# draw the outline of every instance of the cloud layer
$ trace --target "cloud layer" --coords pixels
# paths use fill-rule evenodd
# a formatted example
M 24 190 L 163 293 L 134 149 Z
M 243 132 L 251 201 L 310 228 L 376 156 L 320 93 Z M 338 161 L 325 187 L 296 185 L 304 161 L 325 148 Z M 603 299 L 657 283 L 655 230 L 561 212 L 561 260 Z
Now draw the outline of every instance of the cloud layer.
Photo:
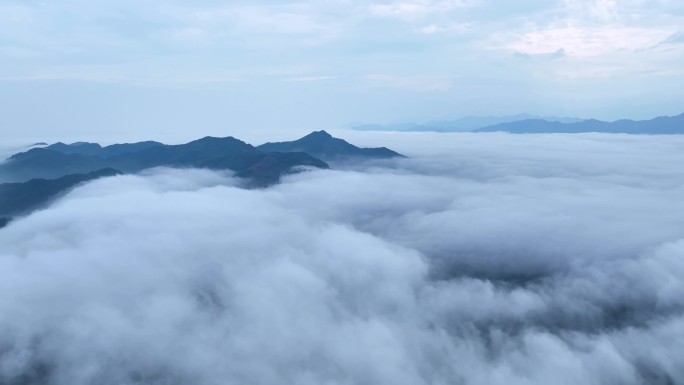
M 676 137 L 635 137 L 615 135 L 457 135 L 407 134 L 395 135 L 355 133 L 361 145 L 387 144 L 412 158 L 338 170 L 313 171 L 292 176 L 276 187 L 255 191 L 239 189 L 230 175 L 198 170 L 155 170 L 139 175 L 102 179 L 77 189 L 47 209 L 15 222 L 0 232 L 0 382 L 68 384 L 285 383 L 302 384 L 566 384 L 684 383 L 681 365 L 684 312 L 684 221 L 681 216 L 684 173 L 671 165 L 682 163 L 684 140 Z

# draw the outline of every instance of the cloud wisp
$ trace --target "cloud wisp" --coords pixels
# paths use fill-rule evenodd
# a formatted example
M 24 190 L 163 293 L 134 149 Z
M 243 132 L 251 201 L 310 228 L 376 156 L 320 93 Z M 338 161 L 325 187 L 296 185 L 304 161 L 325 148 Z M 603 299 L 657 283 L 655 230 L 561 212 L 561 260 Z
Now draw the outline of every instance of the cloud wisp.
M 239 189 L 230 175 L 201 170 L 154 170 L 141 174 L 102 179 L 76 189 L 49 208 L 12 223 L 0 233 L 0 382 L 65 384 L 287 383 L 298 384 L 448 384 L 683 383 L 681 339 L 684 335 L 684 221 L 681 216 L 684 173 L 668 165 L 681 163 L 683 139 L 600 135 L 458 135 L 398 134 L 390 146 L 411 156 L 409 160 L 383 161 L 352 169 L 313 171 L 287 177 L 280 186 L 254 191 Z M 386 140 L 385 134 L 357 133 L 370 145 Z

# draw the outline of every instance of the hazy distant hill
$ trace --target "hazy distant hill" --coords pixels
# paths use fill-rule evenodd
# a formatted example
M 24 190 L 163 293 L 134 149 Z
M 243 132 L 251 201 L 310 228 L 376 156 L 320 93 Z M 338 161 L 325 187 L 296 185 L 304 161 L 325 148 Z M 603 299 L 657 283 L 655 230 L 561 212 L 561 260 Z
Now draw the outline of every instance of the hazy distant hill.
M 6 182 L 22 182 L 33 178 L 52 179 L 71 174 L 87 173 L 110 166 L 103 158 L 93 155 L 86 155 L 78 153 L 71 153 L 67 154 L 62 152 L 45 148 L 34 148 L 27 151 L 13 155 L 4 163 L 0 165 L 0 180 Z
M 684 114 L 671 117 L 658 117 L 654 119 L 641 121 L 625 120 L 621 120 L 610 122 L 595 120 L 590 120 L 574 123 L 568 123 L 550 122 L 542 120 L 527 120 L 515 122 L 499 124 L 479 129 L 475 132 L 505 132 L 522 134 L 525 133 L 586 133 L 591 132 L 614 133 L 637 134 L 684 134 Z
M 516 115 L 498 117 L 490 116 L 469 116 L 453 120 L 434 121 L 422 123 L 408 123 L 384 125 L 378 124 L 366 124 L 353 126 L 352 129 L 363 131 L 394 131 L 411 132 L 415 131 L 420 132 L 428 131 L 439 132 L 467 132 L 494 125 L 526 120 L 545 120 L 551 122 L 572 123 L 581 122 L 583 119 L 564 117 L 542 116 L 536 116 L 528 114 L 520 114 Z
M 285 142 L 266 143 L 257 147 L 260 150 L 270 152 L 305 152 L 319 158 L 327 161 L 340 160 L 352 158 L 383 158 L 402 157 L 404 156 L 385 147 L 375 148 L 360 148 L 349 143 L 339 138 L 335 138 L 325 131 L 317 131 L 295 141 Z
M 4 227 L 12 217 L 23 214 L 40 207 L 46 203 L 52 198 L 81 183 L 103 177 L 108 176 L 121 175 L 120 171 L 111 168 L 107 168 L 84 174 L 73 174 L 50 180 L 44 179 L 34 179 L 21 183 L 8 183 L 0 184 L 0 227 Z
M 80 142 L 69 144 L 67 144 L 60 142 L 47 146 L 46 148 L 58 151 L 67 154 L 73 154 L 94 155 L 107 158 L 110 157 L 135 152 L 146 149 L 159 146 L 163 146 L 163 144 L 155 141 L 146 141 L 145 142 L 118 144 L 111 145 L 104 147 L 96 143 Z

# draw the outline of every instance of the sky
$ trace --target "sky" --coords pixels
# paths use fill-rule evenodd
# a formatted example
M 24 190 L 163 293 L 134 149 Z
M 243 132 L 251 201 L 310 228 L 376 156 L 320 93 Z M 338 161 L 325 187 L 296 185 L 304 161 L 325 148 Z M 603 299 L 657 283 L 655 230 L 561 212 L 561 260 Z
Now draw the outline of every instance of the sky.
M 0 383 L 68 385 L 282 384 L 513 385 L 684 384 L 684 216 L 684 168 L 671 166 L 684 163 L 684 137 L 607 134 L 546 135 L 402 133 L 355 132 L 354 143 L 365 146 L 381 143 L 410 156 L 339 169 L 319 169 L 286 176 L 279 185 L 250 191 L 228 171 L 159 168 L 94 181 L 74 189 L 42 209 L 12 221 L 0 233 Z
M 0 130 L 14 137 L 121 135 L 162 138 L 179 133 L 226 135 L 233 130 L 336 129 L 356 123 L 386 123 L 453 118 L 470 115 L 502 115 L 522 113 L 615 120 L 621 118 L 645 119 L 661 115 L 675 115 L 684 112 L 684 2 L 677 0 L 430 0 L 366 1 L 357 0 L 277 1 L 82 0 L 36 1 L 0 0 Z

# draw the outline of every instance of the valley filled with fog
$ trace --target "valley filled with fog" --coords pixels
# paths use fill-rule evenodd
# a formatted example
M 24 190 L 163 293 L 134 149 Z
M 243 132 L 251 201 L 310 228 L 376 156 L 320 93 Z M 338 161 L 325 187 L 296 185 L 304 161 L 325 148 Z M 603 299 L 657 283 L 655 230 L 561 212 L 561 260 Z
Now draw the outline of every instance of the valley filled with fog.
M 684 168 L 684 137 L 598 134 L 548 135 L 399 133 L 346 131 L 337 135 L 362 146 L 386 146 L 408 157 L 351 163 L 331 163 L 331 169 L 311 169 L 284 177 L 277 186 L 246 190 L 230 171 L 159 168 L 99 179 L 74 189 L 44 209 L 13 221 L 0 231 L 0 382 L 6 384 L 398 384 L 684 384 Z

